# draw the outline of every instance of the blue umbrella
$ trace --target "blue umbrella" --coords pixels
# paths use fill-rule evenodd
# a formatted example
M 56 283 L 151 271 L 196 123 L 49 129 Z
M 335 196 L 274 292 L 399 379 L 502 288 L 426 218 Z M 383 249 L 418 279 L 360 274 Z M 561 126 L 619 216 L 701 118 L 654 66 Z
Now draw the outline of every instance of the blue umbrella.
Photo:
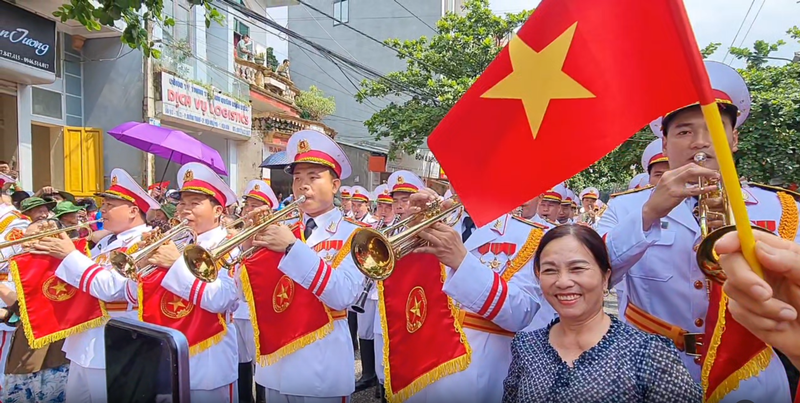
M 260 168 L 282 169 L 294 162 L 289 159 L 285 151 L 280 151 L 271 155 L 264 160 L 260 166 Z

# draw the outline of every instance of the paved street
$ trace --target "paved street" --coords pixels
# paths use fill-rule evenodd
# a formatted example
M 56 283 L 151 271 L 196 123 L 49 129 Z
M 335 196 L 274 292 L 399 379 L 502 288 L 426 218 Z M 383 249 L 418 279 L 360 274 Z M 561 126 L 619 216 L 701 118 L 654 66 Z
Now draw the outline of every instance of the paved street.
M 351 403 L 379 403 L 380 399 L 375 397 L 375 387 L 352 395 Z M 618 300 L 615 292 L 612 292 L 605 300 L 604 308 L 607 313 L 617 315 L 618 313 Z M 356 351 L 356 380 L 361 376 L 361 363 L 359 353 Z

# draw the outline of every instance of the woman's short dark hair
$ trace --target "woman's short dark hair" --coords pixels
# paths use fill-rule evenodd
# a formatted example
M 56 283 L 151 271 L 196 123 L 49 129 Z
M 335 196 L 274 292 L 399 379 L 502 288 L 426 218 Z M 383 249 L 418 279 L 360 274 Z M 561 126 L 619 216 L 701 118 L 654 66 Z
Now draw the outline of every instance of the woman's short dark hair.
M 540 259 L 542 252 L 549 243 L 560 238 L 567 236 L 573 236 L 583 245 L 589 250 L 604 275 L 611 270 L 610 262 L 606 246 L 604 241 L 596 231 L 589 227 L 583 225 L 571 224 L 565 225 L 561 225 L 547 231 L 541 240 L 534 256 L 534 268 L 537 273 L 540 269 Z

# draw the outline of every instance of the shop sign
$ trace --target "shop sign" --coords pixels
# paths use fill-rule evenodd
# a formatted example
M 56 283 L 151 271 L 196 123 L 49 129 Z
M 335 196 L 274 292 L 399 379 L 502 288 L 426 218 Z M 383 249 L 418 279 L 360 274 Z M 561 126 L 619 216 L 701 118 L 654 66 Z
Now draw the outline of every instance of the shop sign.
M 192 122 L 201 125 L 230 132 L 244 136 L 251 136 L 252 109 L 248 103 L 242 102 L 221 94 L 214 94 L 210 98 L 205 88 L 162 71 L 162 95 L 163 115 Z
M 38 84 L 51 83 L 55 80 L 56 62 L 56 25 L 55 21 L 50 20 L 15 6 L 6 2 L 0 1 L 0 75 L 25 83 Z

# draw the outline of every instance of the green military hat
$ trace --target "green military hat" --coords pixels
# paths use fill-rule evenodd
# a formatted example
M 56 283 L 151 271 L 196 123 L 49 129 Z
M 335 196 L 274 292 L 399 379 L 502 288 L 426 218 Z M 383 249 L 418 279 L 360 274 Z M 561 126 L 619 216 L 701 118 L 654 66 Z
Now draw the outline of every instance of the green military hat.
M 168 219 L 172 219 L 176 213 L 176 209 L 177 210 L 176 206 L 171 203 L 162 203 L 159 209 L 166 215 Z
M 34 208 L 42 206 L 46 206 L 48 210 L 52 210 L 55 207 L 56 203 L 55 201 L 47 201 L 39 197 L 30 197 L 25 199 L 21 202 L 20 209 L 21 212 L 24 213 Z
M 73 202 L 66 200 L 58 203 L 53 211 L 55 218 L 59 218 L 65 214 L 76 213 L 85 209 L 81 206 L 76 206 Z

